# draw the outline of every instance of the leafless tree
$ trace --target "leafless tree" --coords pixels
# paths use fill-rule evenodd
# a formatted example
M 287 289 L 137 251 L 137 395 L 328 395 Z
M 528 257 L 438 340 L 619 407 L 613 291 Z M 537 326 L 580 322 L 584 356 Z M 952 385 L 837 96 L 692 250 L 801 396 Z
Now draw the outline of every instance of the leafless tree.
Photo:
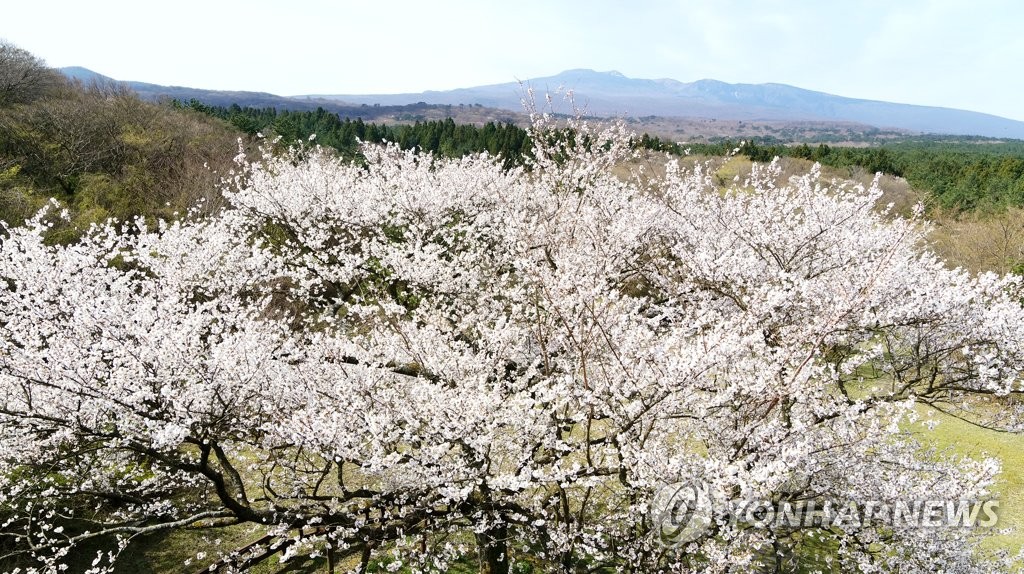
M 27 51 L 4 40 L 0 40 L 0 108 L 19 103 L 27 103 L 39 98 L 59 82 L 59 76 L 55 71 L 47 67 L 44 61 Z

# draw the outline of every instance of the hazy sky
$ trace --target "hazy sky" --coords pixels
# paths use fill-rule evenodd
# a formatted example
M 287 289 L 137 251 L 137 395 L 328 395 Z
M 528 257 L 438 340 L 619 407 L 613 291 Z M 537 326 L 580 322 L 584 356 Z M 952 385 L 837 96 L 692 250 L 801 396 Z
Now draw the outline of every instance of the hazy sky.
M 0 8 L 0 37 L 36 54 L 52 66 L 80 65 L 117 79 L 215 89 L 266 91 L 283 95 L 389 93 L 447 89 L 546 76 L 571 68 L 615 69 L 630 77 L 691 81 L 703 78 L 749 83 L 776 82 L 852 97 L 970 109 L 1024 121 L 1024 3 L 1017 0 L 785 0 L 630 0 L 403 1 L 251 0 L 175 0 L 168 2 L 97 0 L 20 0 Z

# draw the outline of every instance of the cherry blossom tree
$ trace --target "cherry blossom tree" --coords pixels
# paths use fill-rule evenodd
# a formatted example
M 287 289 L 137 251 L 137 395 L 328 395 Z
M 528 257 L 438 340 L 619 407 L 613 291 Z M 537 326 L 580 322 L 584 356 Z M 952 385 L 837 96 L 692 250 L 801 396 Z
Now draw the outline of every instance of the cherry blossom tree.
M 162 531 L 251 531 L 254 545 L 206 548 L 189 564 L 212 571 L 241 571 L 271 556 L 326 555 L 328 569 L 366 569 L 371 561 L 413 571 L 440 571 L 474 554 L 483 573 L 507 573 L 518 563 L 561 573 L 599 570 L 729 572 L 780 569 L 783 561 L 819 552 L 846 571 L 986 572 L 1003 567 L 976 546 L 980 533 L 951 528 L 903 529 L 878 521 L 847 527 L 784 528 L 718 519 L 686 544 L 664 546 L 647 516 L 656 490 L 668 482 L 697 481 L 726 499 L 829 501 L 950 499 L 975 500 L 987 496 L 999 463 L 935 452 L 910 433 L 923 404 L 980 425 L 1016 431 L 1020 413 L 1007 397 L 1020 391 L 1024 313 L 1018 279 L 950 270 L 923 245 L 924 222 L 887 216 L 874 208 L 881 191 L 823 181 L 818 171 L 780 184 L 776 165 L 756 167 L 749 179 L 720 191 L 703 165 L 687 170 L 669 161 L 665 175 L 614 176 L 629 154 L 629 135 L 619 126 L 598 131 L 576 121 L 572 137 L 554 137 L 545 117 L 536 119 L 534 162 L 511 171 L 488 155 L 445 160 L 387 147 L 366 147 L 366 165 L 345 164 L 317 147 L 240 161 L 225 192 L 231 208 L 152 226 L 109 222 L 72 245 L 49 245 L 42 239 L 58 205 L 19 227 L 4 225 L 0 263 L 0 561 L 28 572 L 58 571 L 90 549 L 91 572 L 108 572 L 133 539 Z

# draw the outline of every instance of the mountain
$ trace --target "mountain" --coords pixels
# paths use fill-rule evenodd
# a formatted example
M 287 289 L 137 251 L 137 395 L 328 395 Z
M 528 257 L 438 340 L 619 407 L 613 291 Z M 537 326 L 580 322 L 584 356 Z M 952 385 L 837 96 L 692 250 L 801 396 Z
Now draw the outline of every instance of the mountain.
M 429 104 L 422 102 L 390 106 L 386 105 L 353 104 L 333 99 L 323 99 L 312 97 L 289 97 L 261 92 L 212 90 L 175 86 L 169 86 L 133 81 L 119 81 L 86 68 L 76 67 L 58 68 L 65 76 L 83 83 L 116 84 L 128 87 L 144 99 L 155 101 L 165 99 L 176 99 L 185 103 L 195 99 L 207 105 L 228 107 L 234 104 L 245 107 L 266 108 L 275 108 L 279 110 L 306 111 L 320 108 L 347 118 L 386 123 L 409 121 L 438 120 L 450 117 L 461 123 L 481 124 L 491 121 L 514 123 L 523 123 L 522 113 L 510 113 L 503 109 L 472 106 L 461 107 Z
M 453 117 L 472 122 L 495 120 L 515 122 L 522 107 L 525 85 L 534 88 L 538 101 L 543 102 L 544 94 L 572 90 L 576 106 L 588 115 L 639 118 L 653 116 L 714 121 L 749 122 L 825 122 L 829 125 L 858 125 L 917 132 L 1024 139 L 1024 122 L 971 111 L 849 98 L 780 84 L 733 84 L 707 79 L 687 83 L 671 79 L 634 79 L 614 71 L 602 72 L 577 68 L 552 76 L 514 82 L 450 90 L 403 94 L 283 96 L 260 92 L 209 90 L 132 81 L 122 82 L 146 99 L 174 98 L 183 101 L 195 99 L 209 105 L 267 107 L 296 110 L 314 110 L 319 107 L 344 116 L 382 121 L 405 121 Z M 111 78 L 82 67 L 60 68 L 66 76 L 85 82 L 117 82 Z M 555 112 L 573 113 L 572 105 L 554 95 Z
M 59 68 L 58 71 L 68 78 L 87 84 L 94 82 L 101 83 L 117 82 L 115 80 L 86 68 L 77 66 Z
M 843 97 L 781 84 L 731 84 L 710 79 L 686 83 L 671 79 L 634 79 L 617 72 L 601 72 L 585 69 L 564 71 L 554 76 L 530 79 L 521 84 L 513 82 L 445 91 L 430 91 L 412 94 L 368 95 L 320 95 L 311 97 L 343 101 L 355 104 L 399 105 L 415 102 L 438 104 L 475 104 L 520 111 L 524 86 L 533 86 L 540 100 L 545 92 L 572 88 L 576 105 L 589 114 L 600 116 L 665 116 L 750 121 L 823 121 L 854 122 L 884 128 L 894 128 L 919 132 L 1024 139 L 1024 122 L 987 114 L 955 109 L 892 103 Z M 570 104 L 556 102 L 556 111 L 571 112 Z

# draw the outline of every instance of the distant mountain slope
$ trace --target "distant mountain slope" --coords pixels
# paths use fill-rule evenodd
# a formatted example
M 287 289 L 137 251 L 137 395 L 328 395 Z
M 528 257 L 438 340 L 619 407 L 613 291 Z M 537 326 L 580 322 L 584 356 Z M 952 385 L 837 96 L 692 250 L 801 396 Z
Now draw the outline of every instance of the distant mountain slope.
M 781 84 L 731 84 L 709 79 L 686 83 L 670 79 L 632 79 L 617 73 L 579 69 L 525 81 L 540 94 L 560 88 L 572 88 L 577 105 L 594 115 L 664 116 L 759 121 L 842 121 L 923 132 L 1024 139 L 1024 122 L 971 111 L 848 98 Z M 430 91 L 414 94 L 376 95 L 321 95 L 312 97 L 338 100 L 358 104 L 398 105 L 420 101 L 435 104 L 478 103 L 487 106 L 515 110 L 521 109 L 522 86 L 514 82 L 445 91 Z M 566 103 L 555 111 L 570 111 Z
M 68 78 L 78 80 L 84 83 L 89 83 L 94 81 L 99 82 L 116 82 L 113 79 L 83 67 L 75 66 L 59 68 L 58 71 Z
M 277 107 L 283 109 L 313 110 L 321 105 L 326 108 L 349 108 L 336 100 L 314 100 L 310 98 L 292 98 L 261 92 L 210 90 L 176 86 L 169 86 L 133 81 L 120 81 L 82 67 L 75 66 L 58 69 L 66 76 L 87 83 L 95 81 L 102 83 L 120 83 L 129 87 L 144 99 L 153 100 L 164 98 L 178 99 L 186 102 L 194 98 L 206 104 L 228 106 L 235 104 L 254 107 Z
M 634 118 L 652 116 L 751 122 L 818 122 L 847 123 L 918 132 L 1024 139 L 1024 122 L 971 111 L 848 98 L 781 84 L 731 84 L 709 79 L 686 83 L 671 79 L 633 79 L 616 72 L 600 72 L 577 68 L 552 76 L 527 80 L 521 85 L 515 82 L 451 90 L 404 94 L 282 96 L 260 92 L 208 90 L 131 81 L 123 82 L 146 99 L 174 98 L 185 101 L 195 98 L 209 105 L 267 107 L 296 110 L 312 110 L 320 107 L 347 117 L 370 119 L 410 120 L 443 115 L 459 118 L 459 111 L 430 110 L 436 106 L 475 105 L 485 108 L 465 117 L 474 122 L 483 120 L 518 121 L 514 114 L 522 112 L 523 86 L 532 86 L 541 100 L 545 92 L 572 89 L 577 106 L 588 114 L 599 116 L 628 116 Z M 60 68 L 66 76 L 83 81 L 115 82 L 111 78 L 81 67 Z M 569 113 L 573 111 L 569 103 L 555 101 L 556 111 Z
M 133 81 L 120 81 L 83 67 L 73 66 L 58 69 L 65 76 L 87 84 L 92 82 L 124 84 L 145 100 L 175 99 L 185 102 L 195 99 L 207 105 L 227 107 L 236 104 L 243 107 L 263 108 L 268 107 L 283 110 L 303 111 L 321 108 L 345 117 L 376 121 L 407 121 L 456 117 L 466 123 L 482 123 L 488 121 L 519 123 L 521 114 L 511 113 L 502 108 L 445 109 L 443 105 L 428 104 L 421 101 L 416 101 L 392 106 L 342 102 L 338 100 L 303 96 L 289 97 L 262 92 L 212 90 L 175 86 L 169 86 Z M 513 112 L 521 112 L 521 108 L 516 108 Z

